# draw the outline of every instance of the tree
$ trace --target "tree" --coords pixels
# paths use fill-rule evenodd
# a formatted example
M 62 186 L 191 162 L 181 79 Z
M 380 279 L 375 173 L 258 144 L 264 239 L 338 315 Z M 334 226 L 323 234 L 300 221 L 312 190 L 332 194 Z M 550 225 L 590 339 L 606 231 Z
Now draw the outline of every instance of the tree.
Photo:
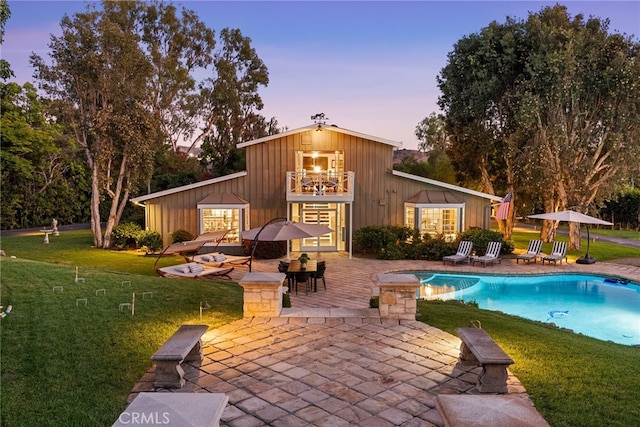
M 139 17 L 145 5 L 138 2 L 104 2 L 102 12 L 89 5 L 86 12 L 64 17 L 61 22 L 62 36 L 52 36 L 50 45 L 52 65 L 48 65 L 36 54 L 31 59 L 36 78 L 49 96 L 54 100 L 58 120 L 69 125 L 77 142 L 84 152 L 87 165 L 91 172 L 91 223 L 95 246 L 109 248 L 112 228 L 117 224 L 131 192 L 145 179 L 152 169 L 153 149 L 162 139 L 158 117 L 148 108 L 150 99 L 149 81 L 152 70 L 151 63 L 140 48 Z M 101 228 L 100 204 L 102 197 L 111 201 L 103 240 Z
M 266 86 L 269 82 L 267 68 L 251 46 L 251 39 L 243 36 L 239 30 L 225 28 L 220 33 L 220 47 L 214 55 L 215 75 L 204 80 L 200 87 L 202 93 L 201 120 L 204 124 L 198 137 L 194 140 L 192 146 L 202 142 L 202 161 L 210 167 L 214 176 L 220 176 L 236 169 L 233 165 L 243 160 L 243 154 L 236 152 L 236 144 L 245 141 L 277 133 L 277 122 L 273 118 L 268 122 L 257 112 L 263 108 L 263 102 L 258 92 L 259 86 Z
M 13 82 L 6 85 L 0 83 L 2 97 L 0 110 L 2 124 L 0 131 L 2 146 L 0 153 L 0 161 L 2 212 L 0 223 L 2 229 L 23 228 L 50 225 L 54 218 L 62 223 L 83 222 L 88 219 L 87 203 L 89 192 L 89 182 L 86 170 L 78 158 L 78 149 L 64 133 L 62 127 L 45 116 L 43 102 L 38 96 L 35 87 L 28 82 L 22 87 Z
M 436 113 L 432 113 L 424 119 L 416 126 L 415 133 L 416 137 L 420 140 L 418 147 L 418 149 L 426 153 L 428 151 L 438 148 L 443 151 L 447 148 L 449 144 L 445 119 L 442 115 L 437 115 Z
M 11 15 L 10 9 L 8 5 L 6 0 L 0 0 L 0 45 L 4 44 L 3 43 L 4 37 L 4 25 Z M 10 67 L 10 65 L 5 59 L 0 59 L 0 79 L 7 80 L 15 75 L 14 74 Z
M 597 200 L 617 189 L 638 163 L 627 161 L 640 155 L 640 45 L 621 35 L 608 33 L 608 22 L 592 17 L 585 22 L 580 14 L 572 19 L 567 15 L 565 7 L 545 8 L 539 15 L 531 15 L 526 24 L 526 30 L 531 48 L 527 63 L 527 78 L 523 85 L 527 101 L 527 116 L 533 119 L 525 124 L 545 152 L 544 163 L 550 176 L 553 191 L 544 194 L 545 206 L 554 206 L 561 209 L 572 208 L 584 212 Z M 579 224 L 570 223 L 570 248 L 580 249 Z
M 619 34 L 608 34 L 608 23 L 593 17 L 584 23 L 581 15 L 571 18 L 563 6 L 546 7 L 539 14 L 530 14 L 526 22 L 517 22 L 512 19 L 501 25 L 494 22 L 477 34 L 465 37 L 457 43 L 438 79 L 442 93 L 439 102 L 446 115 L 447 129 L 452 135 L 448 153 L 458 170 L 482 176 L 485 186 L 489 180 L 505 190 L 511 186 L 514 190 L 512 204 L 518 208 L 518 193 L 530 201 L 534 195 L 546 211 L 570 208 L 586 211 L 591 204 L 615 188 L 638 169 L 637 163 L 624 160 L 639 154 L 638 120 L 640 67 L 638 59 L 639 45 Z M 571 249 L 580 248 L 579 228 L 574 223 L 571 227 Z M 541 237 L 547 241 L 553 238 L 554 227 L 546 223 Z
M 179 17 L 175 6 L 159 3 L 150 5 L 142 11 L 141 21 L 141 46 L 149 58 L 153 70 L 149 82 L 151 93 L 151 107 L 162 118 L 161 122 L 164 133 L 174 153 L 178 152 L 178 143 L 191 142 L 199 124 L 199 113 L 203 97 L 196 90 L 195 72 L 206 69 L 212 63 L 215 38 L 214 31 L 208 28 L 197 16 L 195 12 L 183 8 Z

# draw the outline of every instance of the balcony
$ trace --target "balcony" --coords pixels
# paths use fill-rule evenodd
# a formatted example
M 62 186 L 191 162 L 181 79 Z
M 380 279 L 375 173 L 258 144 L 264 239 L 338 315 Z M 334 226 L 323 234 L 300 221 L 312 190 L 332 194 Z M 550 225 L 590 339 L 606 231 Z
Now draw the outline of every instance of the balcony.
M 287 172 L 286 177 L 287 181 L 286 190 L 286 197 L 287 201 L 311 202 L 336 202 L 340 203 L 351 202 L 355 199 L 353 194 L 355 174 L 354 172 L 334 173 L 320 172 L 316 173 L 302 172 Z

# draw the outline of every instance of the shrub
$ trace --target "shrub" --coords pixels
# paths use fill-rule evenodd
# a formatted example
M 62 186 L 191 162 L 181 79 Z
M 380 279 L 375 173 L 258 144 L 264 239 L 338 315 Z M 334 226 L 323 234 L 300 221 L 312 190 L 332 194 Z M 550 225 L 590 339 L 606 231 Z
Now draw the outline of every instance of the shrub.
M 282 302 L 283 308 L 290 308 L 292 307 L 291 303 L 290 294 L 288 293 L 283 293 L 283 298 Z
M 512 242 L 504 240 L 501 232 L 476 228 L 472 228 L 462 233 L 459 240 L 468 240 L 473 242 L 473 249 L 476 254 L 483 254 L 486 252 L 489 242 L 494 241 L 502 242 L 501 254 L 508 254 L 513 252 L 514 246 Z
M 182 229 L 181 229 L 174 231 L 171 236 L 171 242 L 174 243 L 182 242 L 192 240 L 194 239 L 194 237 L 191 233 L 186 230 Z
M 142 230 L 138 224 L 128 222 L 120 224 L 113 228 L 111 235 L 111 247 L 118 250 L 131 249 L 136 249 L 138 246 L 138 240 Z
M 458 243 L 456 242 L 452 242 L 446 241 L 443 235 L 435 237 L 428 235 L 426 235 L 419 246 L 418 251 L 422 258 L 431 261 L 439 261 L 445 256 L 456 254 Z
M 161 235 L 157 232 L 153 231 L 142 231 L 138 240 L 139 246 L 146 248 L 145 252 L 152 253 L 161 250 L 163 247 L 163 243 Z
M 404 249 L 399 245 L 394 243 L 392 243 L 383 248 L 382 248 L 378 254 L 377 258 L 382 259 L 391 260 L 395 260 L 406 259 Z
M 255 249 L 254 256 L 257 259 L 272 259 L 279 258 L 287 254 L 287 241 L 259 241 Z M 243 240 L 244 253 L 247 255 L 251 255 L 252 249 L 252 240 Z
M 386 247 L 391 243 L 395 243 L 397 239 L 397 235 L 392 231 L 390 227 L 380 226 L 368 226 L 356 230 L 354 234 L 354 241 L 358 248 L 364 252 L 371 250 L 375 253 L 378 253 L 381 249 Z
M 379 296 L 372 296 L 369 301 L 369 307 L 372 308 L 379 308 Z

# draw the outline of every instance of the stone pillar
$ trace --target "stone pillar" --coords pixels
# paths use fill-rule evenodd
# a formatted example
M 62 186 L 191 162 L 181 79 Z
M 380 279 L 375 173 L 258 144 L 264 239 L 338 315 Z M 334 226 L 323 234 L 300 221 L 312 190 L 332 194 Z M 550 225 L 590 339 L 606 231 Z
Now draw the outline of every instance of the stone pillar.
M 244 317 L 278 317 L 282 309 L 283 285 L 286 275 L 282 273 L 256 273 L 252 272 L 246 274 L 238 283 L 244 288 L 244 305 L 243 307 Z
M 408 320 L 416 320 L 417 307 L 416 292 L 421 284 L 416 276 L 408 274 L 377 274 L 377 280 L 380 291 L 379 302 L 379 312 L 381 318 L 386 318 Z

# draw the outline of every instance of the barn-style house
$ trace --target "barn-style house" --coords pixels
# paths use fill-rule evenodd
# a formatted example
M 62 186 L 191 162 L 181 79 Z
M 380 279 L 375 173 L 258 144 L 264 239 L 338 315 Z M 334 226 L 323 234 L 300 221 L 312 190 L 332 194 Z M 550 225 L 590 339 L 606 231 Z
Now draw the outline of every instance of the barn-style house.
M 490 228 L 491 202 L 499 202 L 503 198 L 453 185 L 393 170 L 393 152 L 401 143 L 320 123 L 237 144 L 246 151 L 246 170 L 236 173 L 176 188 L 136 197 L 132 201 L 145 207 L 146 229 L 160 232 L 166 245 L 175 230 L 184 229 L 195 235 L 216 230 L 231 230 L 218 248 L 229 254 L 242 252 L 241 231 L 260 226 L 277 217 L 285 217 L 293 221 L 328 225 L 333 231 L 327 235 L 291 242 L 293 251 L 352 251 L 352 238 L 355 230 L 368 225 L 403 225 L 419 228 L 423 233 L 440 234 L 451 237 L 471 227 Z

